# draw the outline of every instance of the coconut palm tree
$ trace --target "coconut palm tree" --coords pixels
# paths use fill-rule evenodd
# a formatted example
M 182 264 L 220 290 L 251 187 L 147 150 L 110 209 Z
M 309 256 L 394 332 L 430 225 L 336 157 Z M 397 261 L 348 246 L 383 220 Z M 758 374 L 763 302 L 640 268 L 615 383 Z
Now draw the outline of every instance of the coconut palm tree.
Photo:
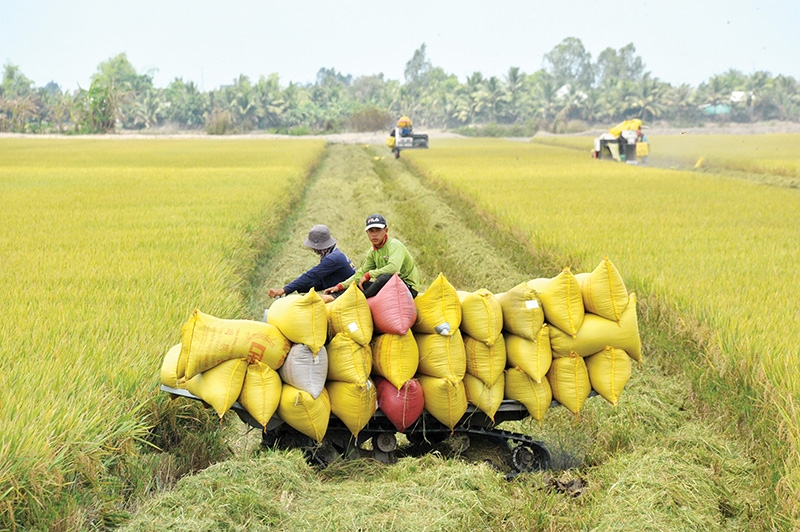
M 776 111 L 777 118 L 781 120 L 800 120 L 800 88 L 797 81 L 793 77 L 780 75 L 773 80 L 767 93 L 769 101 Z
M 531 77 L 529 84 L 533 86 L 532 95 L 532 100 L 535 111 L 533 115 L 549 126 L 551 119 L 555 115 L 557 104 L 557 93 L 558 89 L 554 78 L 550 75 L 543 72 L 539 72 Z
M 510 67 L 504 78 L 503 88 L 505 105 L 504 114 L 505 121 L 511 123 L 516 123 L 520 120 L 523 113 L 526 102 L 526 78 L 525 74 L 521 72 L 519 67 Z
M 157 89 L 151 88 L 139 94 L 133 103 L 133 116 L 135 125 L 141 125 L 148 130 L 157 125 L 164 118 L 167 107 L 167 103 L 163 91 Z
M 634 84 L 634 89 L 632 101 L 632 110 L 637 111 L 637 117 L 643 121 L 651 121 L 655 118 L 661 115 L 664 109 L 664 97 L 666 93 L 667 86 L 659 81 L 658 78 L 653 78 L 649 72 L 643 75 L 640 81 Z
M 745 84 L 745 89 L 748 93 L 747 105 L 751 121 L 763 120 L 765 112 L 767 111 L 767 105 L 768 101 L 764 97 L 768 90 L 772 81 L 772 77 L 766 71 L 757 71 L 748 77 Z
M 668 87 L 663 94 L 665 107 L 665 112 L 669 111 L 674 114 L 675 118 L 679 123 L 692 113 L 692 109 L 694 105 L 695 90 L 688 84 L 684 83 L 676 87 Z

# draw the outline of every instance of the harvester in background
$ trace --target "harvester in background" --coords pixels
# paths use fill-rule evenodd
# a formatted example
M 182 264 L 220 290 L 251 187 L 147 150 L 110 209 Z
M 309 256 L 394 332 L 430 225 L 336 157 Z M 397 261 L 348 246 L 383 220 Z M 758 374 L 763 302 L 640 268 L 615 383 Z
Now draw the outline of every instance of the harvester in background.
M 646 163 L 649 155 L 649 143 L 642 131 L 642 121 L 638 119 L 625 121 L 611 128 L 608 132 L 601 135 L 594 140 L 594 148 L 592 152 L 592 157 L 597 159 L 610 158 L 616 161 L 631 164 Z
M 396 158 L 400 158 L 400 150 L 413 149 L 428 148 L 428 134 L 414 134 L 412 127 L 412 123 L 409 117 L 403 116 L 397 121 L 397 126 L 390 131 L 390 136 L 386 139 L 386 144 L 390 149 Z

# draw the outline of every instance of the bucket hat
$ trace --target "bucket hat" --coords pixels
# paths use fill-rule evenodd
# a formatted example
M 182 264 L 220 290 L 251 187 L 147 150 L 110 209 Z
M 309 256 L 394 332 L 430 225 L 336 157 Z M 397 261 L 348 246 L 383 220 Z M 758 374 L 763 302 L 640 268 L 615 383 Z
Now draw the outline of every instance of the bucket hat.
M 303 242 L 305 246 L 313 249 L 320 250 L 328 249 L 329 248 L 336 244 L 336 241 L 331 235 L 329 228 L 325 225 L 320 224 L 315 226 L 309 231 L 307 239 Z

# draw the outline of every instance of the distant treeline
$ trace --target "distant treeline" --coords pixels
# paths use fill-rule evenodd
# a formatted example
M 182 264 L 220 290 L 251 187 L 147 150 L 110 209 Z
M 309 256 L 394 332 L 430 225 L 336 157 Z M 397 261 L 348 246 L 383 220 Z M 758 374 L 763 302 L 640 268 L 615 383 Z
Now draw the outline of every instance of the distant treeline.
M 711 120 L 744 123 L 771 120 L 800 122 L 800 82 L 792 77 L 759 71 L 748 76 L 734 69 L 713 76 L 696 88 L 684 83 L 677 87 L 653 77 L 631 43 L 619 49 L 605 48 L 594 61 L 579 39 L 570 36 L 544 55 L 544 69 L 528 74 L 513 66 L 500 78 L 475 72 L 462 81 L 428 61 L 423 43 L 405 65 L 404 81 L 385 79 L 383 74 L 355 77 L 326 68 L 319 69 L 315 83 L 281 85 L 278 74 L 262 76 L 255 83 L 242 74 L 230 84 L 202 93 L 194 83 L 177 78 L 165 88 L 153 87 L 153 72 L 138 73 L 123 53 L 99 64 L 88 89 L 64 90 L 54 82 L 36 88 L 17 65 L 5 64 L 0 89 L 0 132 L 85 134 L 166 128 L 222 134 L 258 131 L 292 134 L 351 131 L 375 131 L 387 128 L 401 115 L 411 116 L 416 126 L 495 135 L 529 136 L 540 129 L 555 132 L 579 131 L 591 124 L 611 124 L 631 118 L 641 118 L 646 124 L 662 120 L 682 127 Z

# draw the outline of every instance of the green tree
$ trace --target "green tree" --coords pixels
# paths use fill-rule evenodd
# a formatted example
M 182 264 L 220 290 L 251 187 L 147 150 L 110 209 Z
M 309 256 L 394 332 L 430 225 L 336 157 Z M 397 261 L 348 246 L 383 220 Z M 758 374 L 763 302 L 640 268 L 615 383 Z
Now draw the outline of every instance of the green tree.
M 63 133 L 65 124 L 71 120 L 71 116 L 74 105 L 73 96 L 67 91 L 61 92 L 59 91 L 52 108 L 52 113 L 55 126 L 58 133 Z
M 22 72 L 19 67 L 10 63 L 5 63 L 4 68 L 2 82 L 0 86 L 0 95 L 9 100 L 19 97 L 29 96 L 33 91 L 33 81 L 26 77 Z
M 153 71 L 143 74 L 138 74 L 133 66 L 128 59 L 126 53 L 121 53 L 99 64 L 95 73 L 91 79 L 92 83 L 96 82 L 100 85 L 105 87 L 116 86 L 120 90 L 125 92 L 132 91 L 135 93 L 144 92 L 153 88 Z
M 497 77 L 493 76 L 484 81 L 483 86 L 483 91 L 479 92 L 485 101 L 483 108 L 485 111 L 485 119 L 492 123 L 497 122 L 498 116 L 503 113 L 503 108 L 505 103 L 503 86 Z
M 658 78 L 651 77 L 650 73 L 646 73 L 639 81 L 634 83 L 634 89 L 631 100 L 631 109 L 637 113 L 637 117 L 646 122 L 651 121 L 662 114 L 664 107 L 665 94 L 667 93 L 667 86 L 659 81 Z
M 133 109 L 134 125 L 141 125 L 146 129 L 150 129 L 158 125 L 161 120 L 165 117 L 168 106 L 163 91 L 153 88 L 140 93 L 133 103 Z
M 6 107 L 10 114 L 9 129 L 13 132 L 26 132 L 26 126 L 30 120 L 36 116 L 36 103 L 32 94 L 18 96 L 6 101 Z
M 256 115 L 258 118 L 258 128 L 265 129 L 279 127 L 281 124 L 281 117 L 285 111 L 286 103 L 281 93 L 278 74 L 274 73 L 267 77 L 261 76 L 253 88 L 254 95 L 256 106 Z
M 7 130 L 15 132 L 24 132 L 28 123 L 36 117 L 38 98 L 33 89 L 33 82 L 24 75 L 19 67 L 7 62 L 4 67 L 2 82 L 0 86 L 0 130 Z
M 529 77 L 529 86 L 533 87 L 532 95 L 535 118 L 542 121 L 548 130 L 551 126 L 551 120 L 555 116 L 557 104 L 557 94 L 558 88 L 556 81 L 552 75 L 544 71 L 539 71 Z
M 119 109 L 119 92 L 114 85 L 110 86 L 103 85 L 100 81 L 94 80 L 88 90 L 79 89 L 75 99 L 75 111 L 73 115 L 73 122 L 78 133 L 106 133 L 114 129 Z
M 504 78 L 503 90 L 506 104 L 504 109 L 503 118 L 506 123 L 516 123 L 520 121 L 525 111 L 527 91 L 526 76 L 521 71 L 519 67 L 510 67 Z
M 200 92 L 194 82 L 185 82 L 180 78 L 176 78 L 167 87 L 165 91 L 166 107 L 165 118 L 190 129 L 202 127 L 205 122 L 205 118 L 209 111 L 209 99 L 207 94 Z
M 387 100 L 386 96 L 387 82 L 384 78 L 384 75 L 381 73 L 376 75 L 361 76 L 353 80 L 348 89 L 349 96 L 361 104 L 388 107 L 391 102 Z
M 427 73 L 432 69 L 432 65 L 426 56 L 426 44 L 422 43 L 420 47 L 415 51 L 411 59 L 405 64 L 404 73 L 405 81 L 407 85 L 414 85 L 419 82 L 421 82 Z
M 764 97 L 770 86 L 772 81 L 771 75 L 764 71 L 757 71 L 748 77 L 745 83 L 745 89 L 748 93 L 747 104 L 750 117 L 752 121 L 762 120 L 766 111 L 767 105 L 767 99 Z
M 644 74 L 645 65 L 641 57 L 635 55 L 636 49 L 632 42 L 617 51 L 610 47 L 607 48 L 599 54 L 595 67 L 598 85 L 603 85 L 606 81 L 618 80 L 639 81 Z
M 553 77 L 558 88 L 567 85 L 574 85 L 578 88 L 588 90 L 594 83 L 594 69 L 590 53 L 585 48 L 579 38 L 567 37 L 544 56 L 545 68 Z
M 462 125 L 475 123 L 476 118 L 480 116 L 488 100 L 484 86 L 484 79 L 481 72 L 476 71 L 466 79 L 466 84 L 459 87 L 456 93 L 457 98 L 454 110 L 454 118 Z
M 774 116 L 780 120 L 800 120 L 800 88 L 797 81 L 793 77 L 789 76 L 780 75 L 775 77 L 766 93 L 766 96 L 773 110 Z
M 674 115 L 675 119 L 681 124 L 684 120 L 693 116 L 696 105 L 694 101 L 695 95 L 695 89 L 688 84 L 684 83 L 676 87 L 669 87 L 665 92 L 663 96 L 665 105 Z

